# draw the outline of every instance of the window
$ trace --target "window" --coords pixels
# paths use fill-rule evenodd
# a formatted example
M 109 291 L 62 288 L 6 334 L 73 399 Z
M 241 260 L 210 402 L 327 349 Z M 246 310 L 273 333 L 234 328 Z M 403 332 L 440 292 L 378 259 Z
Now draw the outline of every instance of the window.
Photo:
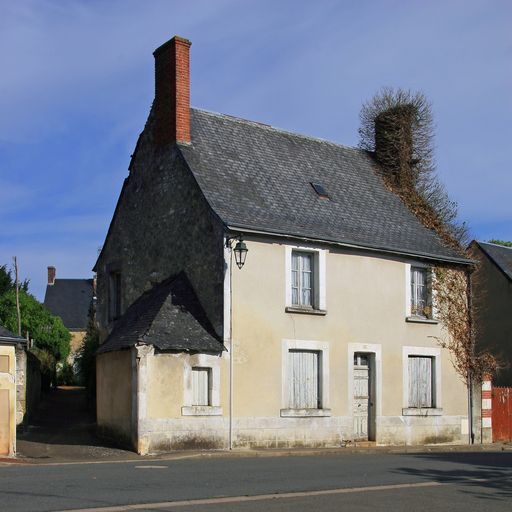
M 292 300 L 292 306 L 308 307 L 314 307 L 314 269 L 313 254 L 299 251 L 292 251 L 292 278 L 291 282 Z
M 184 363 L 183 372 L 183 405 L 181 409 L 182 416 L 222 416 L 222 408 L 220 405 L 220 368 L 221 358 L 215 355 L 201 354 L 189 355 Z
M 308 247 L 285 246 L 285 311 L 291 313 L 322 315 L 326 315 L 326 262 L 327 250 Z
M 316 351 L 290 350 L 288 355 L 289 359 L 288 365 L 289 371 L 289 398 L 288 405 L 290 409 L 321 409 L 321 390 L 319 378 L 321 359 L 320 353 Z
M 193 367 L 192 370 L 192 406 L 211 406 L 211 368 Z
M 7 355 L 0 355 L 0 373 L 9 373 L 9 356 Z
M 308 340 L 283 340 L 282 345 L 282 408 L 280 412 L 280 417 L 297 417 L 330 416 L 331 412 L 329 405 L 329 343 L 325 342 Z
M 411 295 L 411 315 L 419 317 L 428 318 L 432 318 L 431 295 L 431 270 L 424 267 L 411 267 L 410 275 Z
M 109 320 L 116 320 L 121 314 L 121 272 L 111 272 L 109 275 Z
M 408 408 L 431 408 L 435 407 L 434 378 L 434 357 L 414 356 L 409 355 L 408 358 Z

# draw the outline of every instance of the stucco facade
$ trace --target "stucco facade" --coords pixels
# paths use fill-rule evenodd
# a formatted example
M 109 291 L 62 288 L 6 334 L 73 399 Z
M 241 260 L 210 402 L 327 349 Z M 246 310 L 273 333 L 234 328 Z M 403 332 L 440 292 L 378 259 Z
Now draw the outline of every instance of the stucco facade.
M 338 446 L 354 439 L 354 353 L 365 353 L 371 357 L 373 388 L 369 438 L 380 444 L 460 443 L 467 439 L 467 409 L 465 387 L 454 371 L 448 354 L 435 340 L 443 336 L 442 327 L 437 322 L 408 322 L 408 268 L 413 261 L 333 247 L 284 243 L 268 238 L 254 237 L 246 240 L 250 255 L 243 269 L 229 272 L 230 257 L 226 250 L 225 295 L 225 343 L 228 350 L 219 356 L 203 354 L 163 354 L 144 347 L 101 355 L 98 364 L 98 388 L 112 390 L 108 405 L 98 394 L 98 423 L 115 428 L 139 440 L 133 445 L 142 453 L 189 448 L 227 448 L 229 443 L 230 417 L 230 392 L 232 388 L 232 446 L 239 447 Z M 287 409 L 286 351 L 290 347 L 321 350 L 323 355 L 323 411 L 290 413 Z M 325 310 L 320 314 L 286 312 L 288 255 L 297 248 L 322 252 L 325 263 L 323 280 Z M 435 409 L 411 410 L 407 403 L 407 358 L 409 354 L 429 355 L 435 359 Z M 211 407 L 193 409 L 187 397 L 190 392 L 189 369 L 194 366 L 214 368 Z M 233 354 L 233 384 L 230 389 L 230 355 Z M 127 397 L 127 382 L 131 382 L 131 410 Z M 231 352 L 229 327 L 231 323 L 233 344 Z M 230 300 L 230 274 L 232 278 L 232 304 Z M 117 382 L 105 382 L 110 374 Z
M 4 345 L 0 344 L 0 456 L 13 456 L 16 452 L 16 426 L 17 410 L 16 375 L 16 361 L 15 346 L 11 345 Z

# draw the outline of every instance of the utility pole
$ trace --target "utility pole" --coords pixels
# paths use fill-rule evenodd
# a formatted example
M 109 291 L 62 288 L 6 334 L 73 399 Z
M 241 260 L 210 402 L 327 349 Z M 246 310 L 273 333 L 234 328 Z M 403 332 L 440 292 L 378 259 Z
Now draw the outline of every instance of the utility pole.
M 13 258 L 14 262 L 15 272 L 15 280 L 16 302 L 17 315 L 18 327 L 18 336 L 21 336 L 21 318 L 20 313 L 19 292 L 19 284 L 18 269 L 17 258 L 15 255 Z

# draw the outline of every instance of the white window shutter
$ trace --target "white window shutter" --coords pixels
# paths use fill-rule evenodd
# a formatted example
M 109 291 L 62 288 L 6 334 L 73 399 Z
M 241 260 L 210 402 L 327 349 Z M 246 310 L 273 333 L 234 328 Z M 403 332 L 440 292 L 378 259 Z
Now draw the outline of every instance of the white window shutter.
M 209 391 L 210 377 L 210 372 L 209 368 L 192 368 L 192 406 L 206 406 L 210 405 L 210 395 Z
M 295 409 L 315 409 L 320 407 L 319 380 L 319 356 L 318 352 L 310 351 L 301 351 L 291 350 L 289 353 L 289 407 Z

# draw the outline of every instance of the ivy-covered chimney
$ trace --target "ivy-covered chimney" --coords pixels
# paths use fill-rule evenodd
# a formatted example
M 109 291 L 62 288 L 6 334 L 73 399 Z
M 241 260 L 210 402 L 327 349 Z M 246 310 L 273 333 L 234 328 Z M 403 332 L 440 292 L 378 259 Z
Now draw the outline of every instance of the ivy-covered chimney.
M 375 154 L 378 162 L 384 171 L 394 182 L 400 188 L 414 187 L 416 183 L 415 161 L 413 159 L 413 126 L 416 116 L 416 108 L 409 103 L 391 108 L 379 114 L 375 120 Z
M 155 99 L 154 103 L 155 123 L 155 130 L 154 134 L 156 143 L 161 146 L 175 142 L 182 143 L 191 143 L 190 128 L 190 78 L 189 51 L 191 44 L 189 40 L 176 36 L 154 51 L 155 65 Z

